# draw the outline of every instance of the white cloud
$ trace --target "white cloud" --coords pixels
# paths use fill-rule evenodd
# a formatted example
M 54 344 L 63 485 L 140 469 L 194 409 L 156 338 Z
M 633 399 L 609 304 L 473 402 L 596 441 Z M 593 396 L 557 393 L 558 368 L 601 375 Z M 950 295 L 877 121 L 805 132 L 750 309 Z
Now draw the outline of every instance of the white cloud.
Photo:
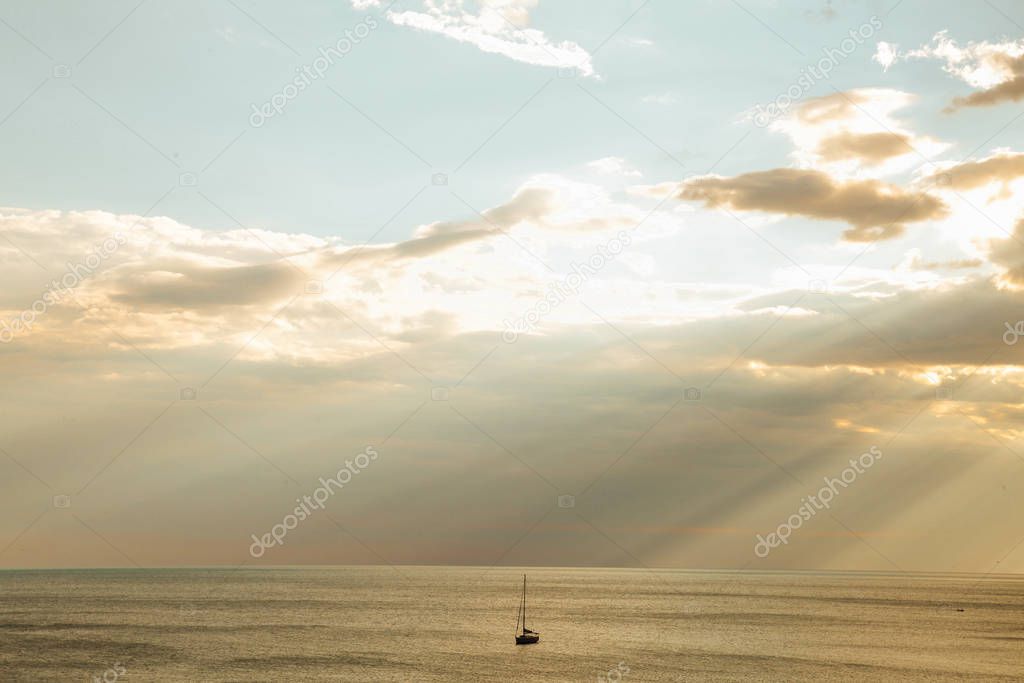
M 982 42 L 976 43 L 972 42 L 962 47 L 949 37 L 947 31 L 942 31 L 934 36 L 932 44 L 908 52 L 905 58 L 938 59 L 945 61 L 944 70 L 976 88 L 987 89 L 1005 82 L 1013 75 L 1004 57 L 1016 58 L 1024 55 L 1024 41 L 997 43 Z
M 454 40 L 472 45 L 485 52 L 502 55 L 519 62 L 548 67 L 572 67 L 578 69 L 583 76 L 595 76 L 591 56 L 583 47 L 572 41 L 553 42 L 540 30 L 529 27 L 530 11 L 537 6 L 540 0 L 481 0 L 473 9 L 469 0 L 422 0 L 422 10 L 388 11 L 385 16 L 393 24 L 442 35 Z M 353 8 L 362 9 L 381 6 L 380 0 L 352 0 Z
M 899 54 L 898 45 L 880 40 L 877 44 L 876 51 L 873 57 L 874 61 L 882 65 L 884 71 L 888 71 L 891 66 L 895 63 Z
M 639 171 L 629 164 L 622 157 L 606 157 L 587 163 L 588 167 L 600 173 L 608 175 L 632 177 L 638 177 L 642 175 Z
M 941 31 L 934 36 L 931 43 L 901 55 L 892 45 L 880 43 L 874 59 L 887 68 L 899 60 L 920 59 L 936 59 L 945 62 L 943 70 L 976 89 L 971 95 L 955 98 L 947 110 L 954 110 L 962 107 L 979 106 L 991 106 L 999 103 L 1024 100 L 1024 40 L 994 43 L 986 41 L 968 43 L 962 46 L 948 36 L 948 31 Z

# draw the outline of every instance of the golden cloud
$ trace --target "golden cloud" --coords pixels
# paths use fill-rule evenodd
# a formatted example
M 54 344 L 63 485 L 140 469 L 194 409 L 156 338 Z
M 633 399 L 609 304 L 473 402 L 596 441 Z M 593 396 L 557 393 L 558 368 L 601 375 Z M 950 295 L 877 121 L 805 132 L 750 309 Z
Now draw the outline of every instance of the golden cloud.
M 1005 183 L 1020 177 L 1024 176 L 1024 154 L 1004 151 L 978 161 L 972 161 L 945 167 L 931 174 L 928 179 L 934 182 L 938 182 L 944 179 L 948 179 L 949 184 L 956 189 L 974 189 L 992 183 L 1000 182 Z
M 846 222 L 852 227 L 843 233 L 844 240 L 855 242 L 866 242 L 897 237 L 904 232 L 904 224 L 944 218 L 949 212 L 943 201 L 924 192 L 912 192 L 874 179 L 840 181 L 821 171 L 802 169 L 779 168 L 731 177 L 710 175 L 691 178 L 679 185 L 677 196 L 681 200 L 702 201 L 709 208 L 723 207 L 743 211 L 760 211 L 777 214 Z
M 993 240 L 990 244 L 989 259 L 1003 270 L 1003 280 L 1011 285 L 1024 286 L 1024 218 L 1016 224 L 1013 234 L 1009 238 L 1002 240 Z
M 878 164 L 890 158 L 907 154 L 911 149 L 911 137 L 907 135 L 885 132 L 859 134 L 846 132 L 822 139 L 818 147 L 818 153 L 824 161 L 837 161 L 853 158 L 859 158 L 870 164 Z

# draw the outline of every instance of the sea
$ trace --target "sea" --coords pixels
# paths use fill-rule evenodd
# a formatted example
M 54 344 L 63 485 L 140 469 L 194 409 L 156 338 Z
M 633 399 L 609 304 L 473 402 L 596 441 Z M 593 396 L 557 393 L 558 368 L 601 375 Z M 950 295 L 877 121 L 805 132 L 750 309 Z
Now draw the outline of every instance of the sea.
M 745 681 L 1024 681 L 1024 577 L 851 573 L 775 573 L 558 568 L 390 567 L 363 566 L 248 569 L 0 570 L 0 681 L 468 681 Z M 527 626 L 541 634 L 537 645 L 515 646 L 514 638 L 524 573 L 528 578 Z

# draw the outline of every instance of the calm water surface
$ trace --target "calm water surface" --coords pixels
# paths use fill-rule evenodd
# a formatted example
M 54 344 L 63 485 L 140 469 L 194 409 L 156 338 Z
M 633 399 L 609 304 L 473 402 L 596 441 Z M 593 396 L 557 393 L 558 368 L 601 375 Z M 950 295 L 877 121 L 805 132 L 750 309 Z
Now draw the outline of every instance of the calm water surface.
M 771 574 L 529 568 L 529 627 L 542 633 L 539 645 L 516 647 L 513 642 L 522 571 L 517 569 L 335 567 L 244 570 L 142 570 L 0 571 L 0 681 L 85 681 L 106 675 L 106 681 L 268 681 L 272 680 L 405 681 L 851 681 L 1024 681 L 1024 580 L 1003 577 L 980 580 L 960 577 L 851 574 Z

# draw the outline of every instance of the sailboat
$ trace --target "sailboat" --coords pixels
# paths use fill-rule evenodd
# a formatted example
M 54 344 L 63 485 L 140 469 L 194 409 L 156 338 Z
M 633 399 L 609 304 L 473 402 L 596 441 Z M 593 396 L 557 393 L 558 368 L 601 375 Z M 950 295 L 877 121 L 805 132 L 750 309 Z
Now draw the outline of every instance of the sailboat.
M 539 633 L 529 630 L 526 626 L 526 576 L 524 573 L 523 582 L 523 594 L 519 612 L 517 616 L 517 623 L 515 641 L 517 645 L 533 644 L 539 642 Z

